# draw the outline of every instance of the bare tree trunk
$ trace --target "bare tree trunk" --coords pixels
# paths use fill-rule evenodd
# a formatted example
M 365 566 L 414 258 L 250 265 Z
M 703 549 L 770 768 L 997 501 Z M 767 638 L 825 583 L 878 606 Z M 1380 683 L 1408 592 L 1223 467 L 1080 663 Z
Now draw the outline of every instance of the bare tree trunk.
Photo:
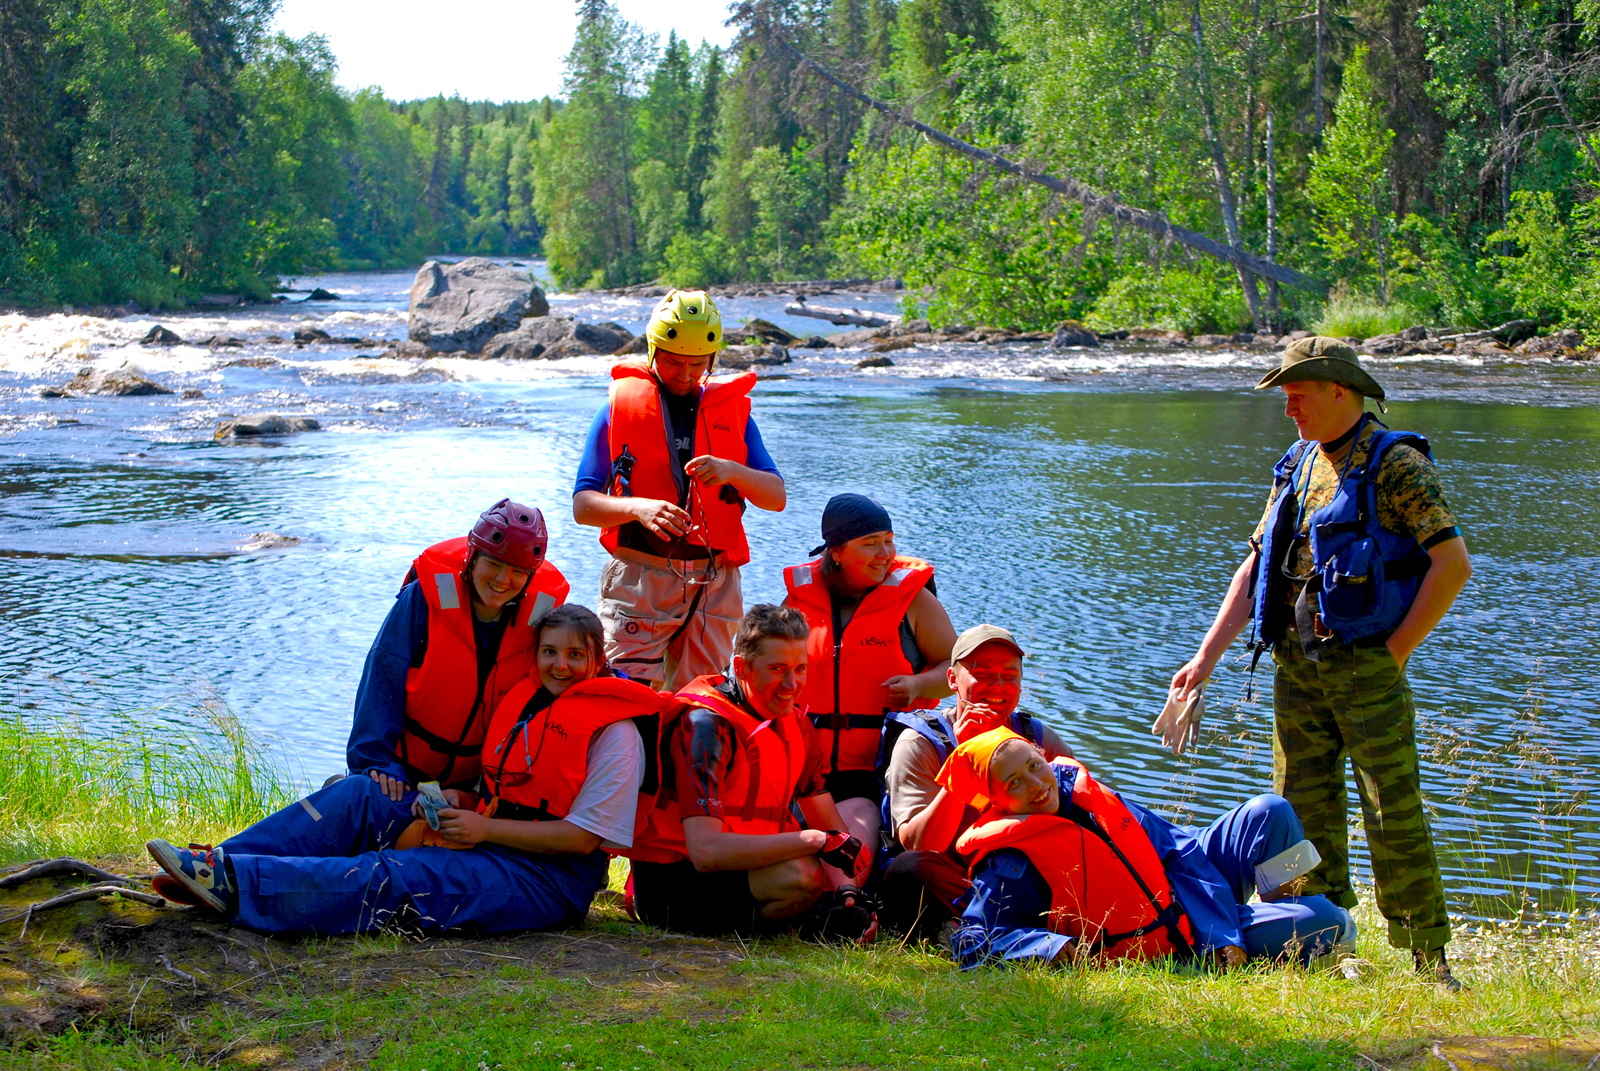
M 1568 126 L 1598 173 L 1600 173 L 1600 158 L 1586 133 L 1576 123 L 1570 110 L 1564 93 L 1552 69 L 1550 51 L 1544 50 L 1542 60 L 1542 66 L 1559 108 Z
M 1266 177 L 1267 241 L 1266 260 L 1275 261 L 1277 249 L 1277 194 L 1276 183 L 1274 115 L 1269 111 L 1266 116 L 1266 138 L 1265 155 Z M 1281 308 L 1277 279 L 1267 278 L 1268 317 L 1272 331 L 1276 332 L 1281 322 Z
M 1314 84 L 1314 140 L 1317 145 L 1321 143 L 1324 121 L 1324 72 L 1325 48 L 1326 0 L 1316 0 Z
M 1205 61 L 1205 44 L 1198 4 L 1195 0 L 1191 15 L 1191 25 L 1196 48 L 1196 64 L 1202 112 L 1225 229 L 1230 247 L 1242 251 L 1243 247 L 1237 217 L 1237 207 L 1224 152 L 1220 139 Z M 1266 328 L 1255 274 L 1243 267 L 1236 266 L 1255 332 L 1262 333 Z

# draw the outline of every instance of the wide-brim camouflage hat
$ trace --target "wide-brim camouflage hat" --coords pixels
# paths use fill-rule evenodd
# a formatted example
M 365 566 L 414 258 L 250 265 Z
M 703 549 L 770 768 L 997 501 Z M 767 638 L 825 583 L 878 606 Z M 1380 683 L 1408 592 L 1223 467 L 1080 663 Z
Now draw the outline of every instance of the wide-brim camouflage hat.
M 1266 389 L 1291 383 L 1309 381 L 1328 381 L 1342 384 L 1379 401 L 1385 398 L 1384 388 L 1362 367 L 1355 349 L 1338 339 L 1324 336 L 1312 336 L 1294 341 L 1284 351 L 1279 368 L 1270 372 L 1259 381 L 1255 389 Z

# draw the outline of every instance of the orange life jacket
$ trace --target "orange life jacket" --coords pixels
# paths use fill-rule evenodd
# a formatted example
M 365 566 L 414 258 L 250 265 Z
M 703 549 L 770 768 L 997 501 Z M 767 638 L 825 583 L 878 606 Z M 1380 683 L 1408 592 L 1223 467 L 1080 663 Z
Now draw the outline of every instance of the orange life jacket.
M 689 479 L 678 462 L 669 417 L 662 402 L 659 383 L 645 363 L 624 360 L 613 367 L 609 419 L 609 448 L 614 470 L 608 493 L 659 499 L 685 506 L 694 526 L 686 540 L 725 554 L 728 565 L 737 566 L 749 562 L 749 550 L 742 522 L 744 499 L 731 484 L 708 490 L 697 483 L 689 487 Z M 709 380 L 704 384 L 696 414 L 694 453 L 745 463 L 747 459 L 745 432 L 750 412 L 749 393 L 758 377 L 748 372 L 735 377 Z M 616 551 L 620 534 L 619 526 L 602 529 L 600 539 L 607 551 Z M 627 491 L 618 485 L 617 476 L 627 474 Z M 623 457 L 632 458 L 631 472 Z
M 1051 893 L 1050 930 L 1073 937 L 1092 953 L 1111 958 L 1152 959 L 1174 954 L 1189 955 L 1193 937 L 1189 921 L 1176 901 L 1158 855 L 1139 822 L 1115 794 L 1092 778 L 1083 765 L 1063 756 L 1051 764 L 1077 769 L 1067 818 L 1056 815 L 1005 816 L 989 809 L 957 842 L 957 850 L 970 857 L 974 875 L 985 855 L 1006 847 L 1022 850 L 1048 883 Z
M 478 776 L 480 755 L 487 719 L 511 688 L 528 676 L 533 667 L 535 629 L 531 626 L 567 597 L 569 584 L 557 568 L 546 559 L 532 576 L 504 632 L 494 666 L 486 678 L 480 681 L 466 566 L 472 553 L 465 536 L 430 546 L 413 563 L 411 576 L 419 583 L 428 607 L 428 640 L 422 664 L 407 671 L 405 719 L 397 753 L 413 782 L 436 780 L 445 785 L 470 786 Z
M 827 770 L 875 770 L 886 715 L 890 710 L 933 709 L 937 702 L 918 699 L 904 706 L 893 705 L 883 683 L 888 677 L 912 673 L 913 668 L 901 647 L 899 629 L 914 598 L 934 577 L 933 565 L 918 559 L 897 555 L 885 580 L 862 599 L 840 636 L 835 636 L 832 600 L 823 578 L 820 560 L 789 567 L 784 572 L 788 605 L 802 613 L 809 623 L 807 686 L 801 698 L 814 725 L 823 733 L 819 741 L 827 758 Z
M 727 679 L 721 675 L 698 677 L 677 693 L 678 705 L 672 713 L 670 730 L 664 716 L 662 753 L 668 752 L 667 735 L 672 734 L 671 748 L 686 747 L 680 717 L 683 711 L 704 707 L 724 717 L 733 729 L 738 744 L 722 781 L 723 827 L 728 833 L 767 834 L 799 830 L 800 826 L 791 809 L 808 757 L 806 736 L 798 720 L 804 715 L 798 712 L 780 719 L 763 721 L 715 689 Z M 632 849 L 621 853 L 639 861 L 668 863 L 688 857 L 677 799 L 685 786 L 677 785 L 662 790 L 654 808 L 644 818 Z
M 504 818 L 549 821 L 566 817 L 588 773 L 586 753 L 595 735 L 615 722 L 632 718 L 641 730 L 647 757 L 646 783 L 641 791 L 654 797 L 656 779 L 650 776 L 661 714 L 678 701 L 637 682 L 614 677 L 599 677 L 574 684 L 547 706 L 525 718 L 523 713 L 539 687 L 537 679 L 530 676 L 510 689 L 491 719 L 481 752 L 485 795 L 477 810 Z

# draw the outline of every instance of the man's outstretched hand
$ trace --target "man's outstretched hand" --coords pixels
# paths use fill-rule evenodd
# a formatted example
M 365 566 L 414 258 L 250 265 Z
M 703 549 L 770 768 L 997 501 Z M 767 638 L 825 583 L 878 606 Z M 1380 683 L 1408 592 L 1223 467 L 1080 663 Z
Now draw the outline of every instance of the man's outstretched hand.
M 1202 676 L 1196 681 L 1188 671 L 1192 668 L 1186 665 L 1174 678 L 1163 710 L 1152 725 L 1151 732 L 1161 736 L 1163 745 L 1169 748 L 1175 756 L 1180 756 L 1195 742 L 1204 712 L 1204 696 L 1207 680 Z

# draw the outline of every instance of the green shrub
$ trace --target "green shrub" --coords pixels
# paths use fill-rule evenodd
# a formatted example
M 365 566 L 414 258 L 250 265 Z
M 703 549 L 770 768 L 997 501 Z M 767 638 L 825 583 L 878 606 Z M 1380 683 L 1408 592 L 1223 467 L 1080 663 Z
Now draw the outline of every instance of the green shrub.
M 1367 296 L 1338 288 L 1331 296 L 1321 315 L 1312 325 L 1312 329 L 1318 334 L 1336 337 L 1351 337 L 1364 339 L 1379 335 L 1395 333 L 1424 319 L 1414 307 L 1396 302 L 1385 305 Z
M 664 254 L 665 266 L 660 279 L 668 285 L 689 288 L 703 288 L 710 285 L 725 283 L 731 280 L 734 254 L 725 239 L 713 232 L 705 232 L 697 235 L 677 234 L 667 246 Z
M 1190 269 L 1169 269 L 1164 271 L 1141 265 L 1114 279 L 1085 316 L 1085 324 L 1098 330 L 1140 327 L 1162 328 L 1190 333 L 1232 333 L 1250 325 L 1249 313 L 1237 279 L 1229 269 L 1203 262 Z

